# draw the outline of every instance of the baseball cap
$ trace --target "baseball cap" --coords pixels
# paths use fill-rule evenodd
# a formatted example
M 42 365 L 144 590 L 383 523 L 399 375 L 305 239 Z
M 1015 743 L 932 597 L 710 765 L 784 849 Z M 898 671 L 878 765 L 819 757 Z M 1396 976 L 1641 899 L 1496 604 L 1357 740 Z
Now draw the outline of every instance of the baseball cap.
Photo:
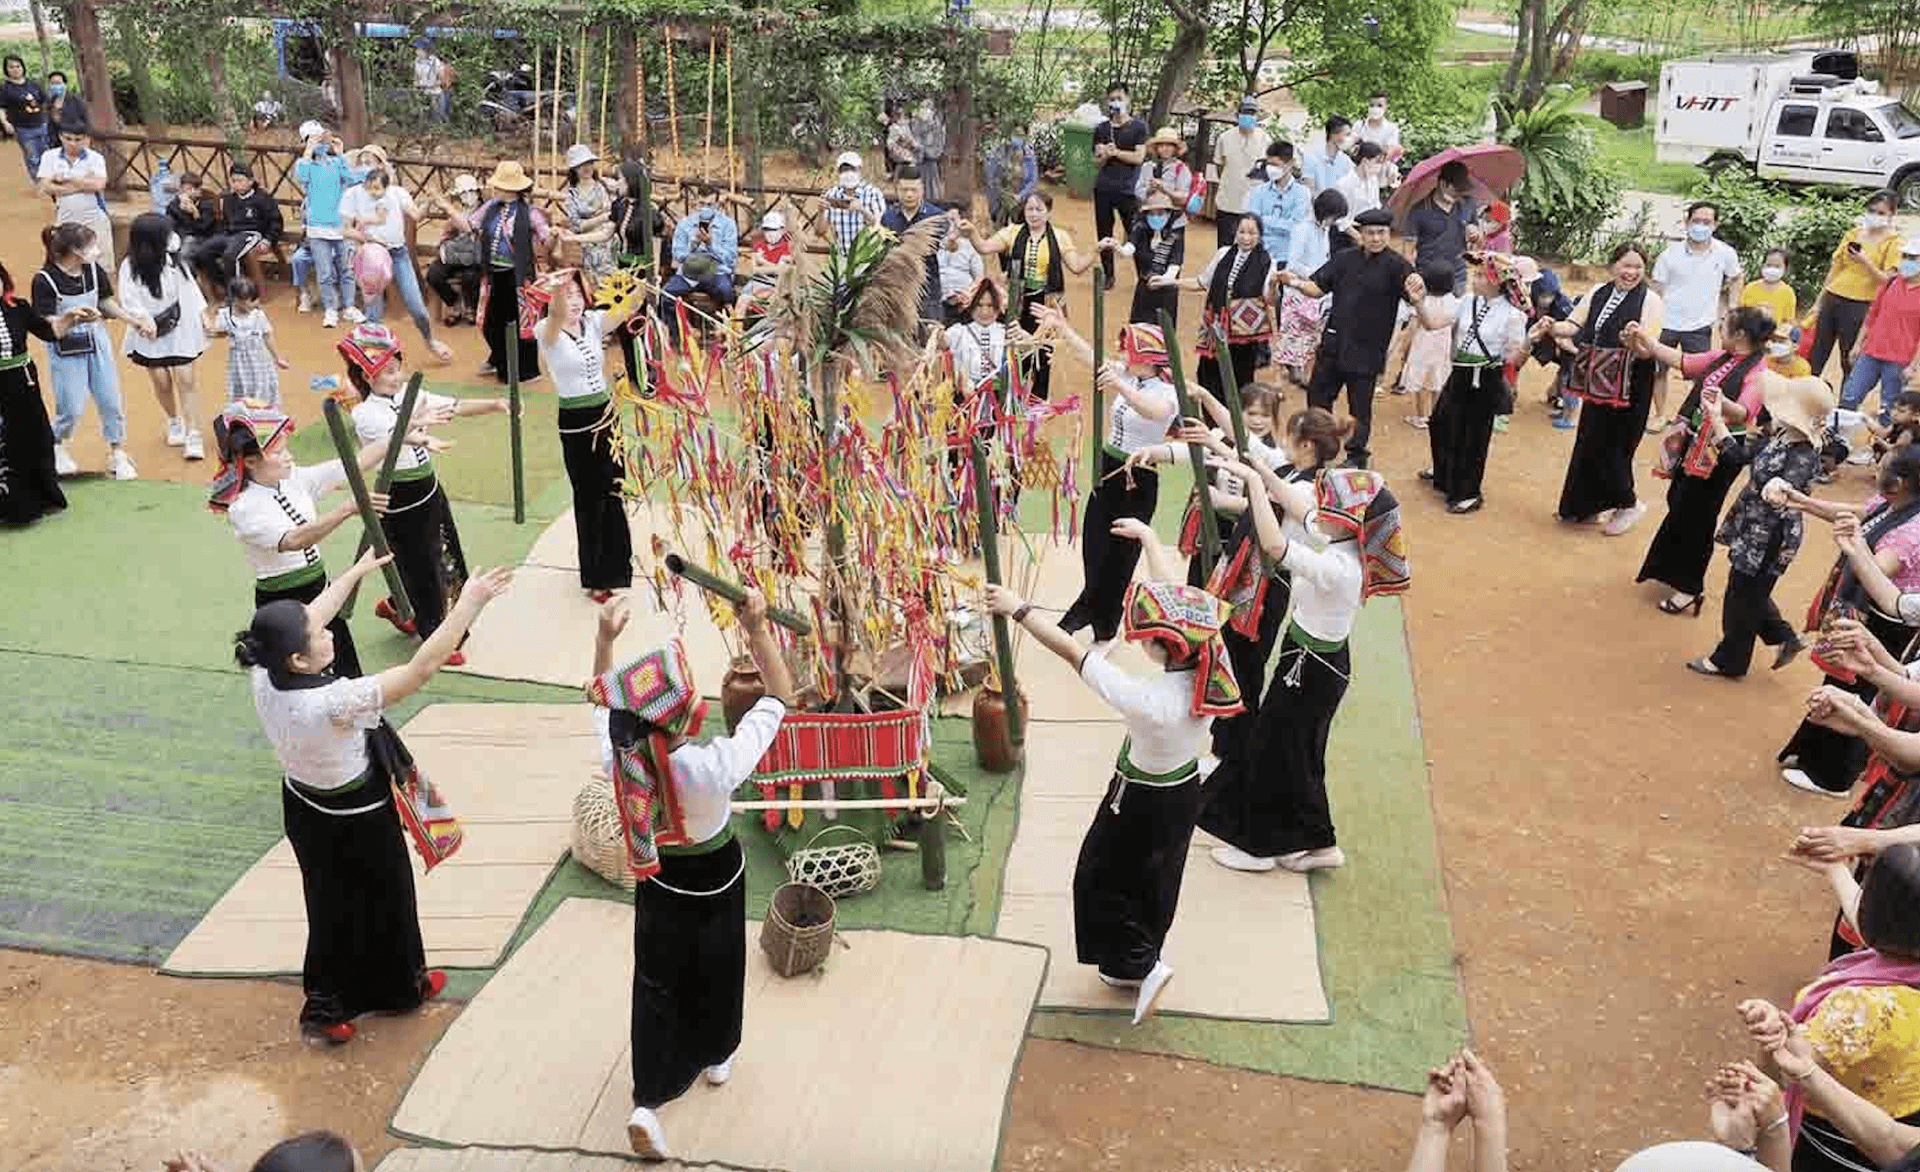
M 766 213 L 761 222 L 762 229 L 784 229 L 785 225 L 784 214 L 777 210 L 771 210 Z
M 852 169 L 859 170 L 863 168 L 862 156 L 857 151 L 847 151 L 840 154 L 836 161 L 836 170 Z

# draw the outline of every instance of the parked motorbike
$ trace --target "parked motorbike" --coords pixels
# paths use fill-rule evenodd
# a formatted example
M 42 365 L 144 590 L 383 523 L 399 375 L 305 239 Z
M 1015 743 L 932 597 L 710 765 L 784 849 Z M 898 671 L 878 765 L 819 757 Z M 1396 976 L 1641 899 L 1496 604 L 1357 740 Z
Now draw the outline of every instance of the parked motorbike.
M 564 89 L 535 92 L 532 66 L 524 64 L 513 70 L 489 70 L 478 108 L 478 113 L 500 133 L 525 132 L 531 129 L 536 107 L 540 108 L 542 128 L 549 124 L 548 119 L 557 116 L 562 130 L 562 137 L 570 140 L 577 116 L 577 104 L 573 92 Z

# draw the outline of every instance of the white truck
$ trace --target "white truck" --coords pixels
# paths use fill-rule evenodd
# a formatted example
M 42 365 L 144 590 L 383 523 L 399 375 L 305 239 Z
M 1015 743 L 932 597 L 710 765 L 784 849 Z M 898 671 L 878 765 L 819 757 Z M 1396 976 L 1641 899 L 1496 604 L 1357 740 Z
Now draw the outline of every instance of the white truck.
M 1666 63 L 1662 68 L 1656 138 L 1658 160 L 1697 163 L 1707 168 L 1747 166 L 1766 179 L 1896 190 L 1904 209 L 1920 210 L 1920 117 L 1858 75 L 1857 58 L 1847 51 L 1720 56 Z

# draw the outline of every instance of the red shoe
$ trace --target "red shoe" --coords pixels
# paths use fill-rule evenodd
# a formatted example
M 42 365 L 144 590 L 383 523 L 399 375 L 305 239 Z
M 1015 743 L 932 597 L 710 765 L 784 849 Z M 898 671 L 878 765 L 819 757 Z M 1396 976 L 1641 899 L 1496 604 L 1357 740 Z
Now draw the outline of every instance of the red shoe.
M 594 589 L 588 591 L 588 597 L 597 604 L 604 604 L 613 598 L 613 591 L 606 589 Z
M 426 986 L 422 1000 L 430 1000 L 438 996 L 445 989 L 447 982 L 447 977 L 444 971 L 438 970 L 430 970 L 426 975 Z
M 464 666 L 467 662 L 463 652 L 457 650 L 448 657 L 444 666 L 453 667 Z
M 309 1037 L 324 1041 L 331 1045 L 340 1045 L 351 1041 L 357 1034 L 357 1027 L 352 1022 L 341 1022 L 324 1026 L 303 1026 L 303 1032 Z
M 416 632 L 416 624 L 411 620 L 402 620 L 393 605 L 391 599 L 383 598 L 375 605 L 374 612 L 377 617 L 387 621 L 403 634 L 411 635 Z

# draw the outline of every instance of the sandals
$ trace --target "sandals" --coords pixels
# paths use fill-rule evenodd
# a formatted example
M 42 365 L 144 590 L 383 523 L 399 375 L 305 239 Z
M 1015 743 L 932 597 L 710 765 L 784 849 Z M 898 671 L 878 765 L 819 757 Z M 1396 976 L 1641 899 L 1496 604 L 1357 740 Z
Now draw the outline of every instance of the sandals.
M 1697 618 L 1701 613 L 1704 600 L 1704 593 L 1693 595 L 1688 602 L 1676 604 L 1672 595 L 1662 599 L 1657 605 L 1661 612 L 1671 615 L 1679 615 L 1691 612 L 1692 616 Z
M 1707 657 L 1687 661 L 1684 666 L 1693 673 L 1709 676 L 1728 678 L 1737 678 L 1728 675 L 1722 671 Z

